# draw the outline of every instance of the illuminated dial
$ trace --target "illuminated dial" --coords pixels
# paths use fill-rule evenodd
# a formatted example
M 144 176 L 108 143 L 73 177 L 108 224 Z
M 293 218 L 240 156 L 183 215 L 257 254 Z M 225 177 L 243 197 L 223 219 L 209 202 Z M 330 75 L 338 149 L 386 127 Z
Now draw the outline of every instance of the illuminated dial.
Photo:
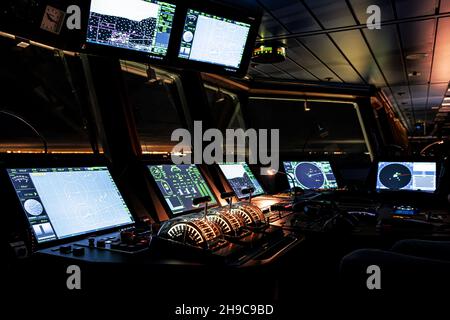
M 31 215 L 34 216 L 38 216 L 42 214 L 44 209 L 43 208 L 42 204 L 38 201 L 34 199 L 29 199 L 25 201 L 23 205 L 26 212 Z
M 221 234 L 218 226 L 212 223 L 207 220 L 201 219 L 191 219 L 193 220 L 179 222 L 175 224 L 168 230 L 167 234 L 172 240 L 198 247 L 209 249 L 210 243 L 212 243 L 219 238 Z
M 167 233 L 170 239 L 187 244 L 195 246 L 203 247 L 205 240 L 200 230 L 199 230 L 193 225 L 189 223 L 185 222 L 180 222 L 182 223 L 178 223 L 171 227 Z
M 190 31 L 186 31 L 183 35 L 183 40 L 188 43 L 190 43 L 193 39 L 194 36 L 192 32 Z
M 245 225 L 243 219 L 238 215 L 234 215 L 230 213 L 228 209 L 221 208 L 221 209 L 217 211 L 213 211 L 209 216 L 208 214 L 208 220 L 213 222 L 219 226 L 223 234 L 231 236 L 238 236 L 242 230 Z
M 246 226 L 260 226 L 265 224 L 265 217 L 262 211 L 257 207 L 253 205 L 246 203 L 239 203 L 235 205 L 234 205 L 231 211 L 234 214 L 236 214 L 242 217 L 245 222 Z

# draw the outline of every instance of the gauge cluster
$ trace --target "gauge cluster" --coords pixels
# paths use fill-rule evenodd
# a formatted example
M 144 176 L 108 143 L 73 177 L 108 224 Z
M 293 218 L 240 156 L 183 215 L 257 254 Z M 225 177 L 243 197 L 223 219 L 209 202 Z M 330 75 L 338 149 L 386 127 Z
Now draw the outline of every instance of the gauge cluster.
M 203 213 L 195 213 L 171 219 L 162 224 L 158 237 L 177 242 L 181 244 L 195 247 L 206 250 L 214 251 L 224 247 L 228 244 L 250 235 L 255 232 L 263 230 L 269 226 L 262 211 L 256 206 L 246 202 L 242 202 L 227 206 L 209 209 L 206 215 Z

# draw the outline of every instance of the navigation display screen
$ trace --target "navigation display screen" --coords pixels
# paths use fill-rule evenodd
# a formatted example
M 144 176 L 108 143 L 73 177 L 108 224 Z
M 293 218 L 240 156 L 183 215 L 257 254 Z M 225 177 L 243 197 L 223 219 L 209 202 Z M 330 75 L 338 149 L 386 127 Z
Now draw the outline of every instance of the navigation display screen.
M 163 57 L 167 55 L 172 27 L 176 6 L 168 2 L 152 0 L 92 0 L 87 31 L 87 42 L 89 43 L 126 49 L 137 51 Z
M 232 163 L 220 164 L 219 166 L 225 177 L 238 198 L 241 199 L 248 197 L 248 195 L 244 195 L 241 190 L 247 188 L 251 187 L 255 190 L 252 196 L 256 196 L 261 195 L 265 193 L 263 189 L 254 175 L 247 164 L 243 162 L 241 163 Z
M 289 182 L 290 188 L 296 187 L 300 187 L 305 190 L 336 189 L 338 187 L 334 173 L 331 166 L 330 162 L 326 161 L 314 162 L 298 162 L 292 161 L 290 162 L 283 162 L 285 172 L 289 177 Z
M 78 167 L 76 168 L 45 168 L 23 169 L 6 169 L 8 173 L 24 211 L 39 243 L 66 238 L 93 232 L 132 224 L 134 220 L 109 172 L 106 167 Z
M 148 167 L 152 176 L 156 182 L 166 202 L 173 214 L 187 213 L 200 207 L 193 205 L 193 199 L 206 196 L 210 196 L 212 201 L 208 205 L 216 205 L 217 201 L 196 165 L 185 165 L 150 165 Z
M 435 162 L 379 162 L 378 166 L 377 181 L 377 190 L 406 190 L 413 191 L 434 192 L 436 189 L 437 166 Z
M 250 24 L 240 22 L 194 10 L 189 9 L 187 15 L 183 32 L 179 54 L 179 58 L 218 65 L 238 69 L 241 64 L 251 26 Z

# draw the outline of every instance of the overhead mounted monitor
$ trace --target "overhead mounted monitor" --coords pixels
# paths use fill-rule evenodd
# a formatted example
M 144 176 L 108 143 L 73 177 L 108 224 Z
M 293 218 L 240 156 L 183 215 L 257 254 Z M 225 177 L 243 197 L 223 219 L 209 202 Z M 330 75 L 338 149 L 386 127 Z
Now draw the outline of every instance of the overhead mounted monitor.
M 220 164 L 219 167 L 222 172 L 233 190 L 238 198 L 241 199 L 248 197 L 248 195 L 243 194 L 241 190 L 248 188 L 252 188 L 255 190 L 251 196 L 256 196 L 265 194 L 263 189 L 254 175 L 250 169 L 247 163 L 243 162 L 238 163 L 230 163 Z
M 150 165 L 148 167 L 152 176 L 156 183 L 166 203 L 173 214 L 180 214 L 190 212 L 199 208 L 199 206 L 193 204 L 193 199 L 200 197 L 209 196 L 212 200 L 208 205 L 216 205 L 217 201 L 204 178 L 196 165 Z
M 126 226 L 134 223 L 132 216 L 106 167 L 79 167 L 75 168 L 45 168 L 23 169 L 6 169 L 11 180 L 26 216 L 39 243 L 62 239 L 104 230 Z
M 251 57 L 253 47 L 256 37 L 257 30 L 259 26 L 259 20 L 255 17 L 243 16 L 238 8 L 233 9 L 233 14 L 223 14 L 224 10 L 206 11 L 206 9 L 196 9 L 188 8 L 182 32 L 180 44 L 178 50 L 178 57 L 182 66 L 190 67 L 207 72 L 233 74 L 245 74 L 247 70 Z
M 285 172 L 290 178 L 288 179 L 291 188 L 296 187 L 300 187 L 306 190 L 319 190 L 336 189 L 338 186 L 335 175 L 329 161 L 318 161 L 314 162 L 304 161 L 300 162 L 294 161 L 289 162 L 283 162 Z
M 161 59 L 167 55 L 169 46 L 176 6 L 170 2 L 154 0 L 91 0 L 90 14 L 87 29 L 87 34 L 86 43 L 107 47 L 129 50 L 145 54 L 151 57 Z
M 436 162 L 378 162 L 377 183 L 376 190 L 404 190 L 413 191 L 432 192 L 436 191 L 437 170 L 437 166 Z

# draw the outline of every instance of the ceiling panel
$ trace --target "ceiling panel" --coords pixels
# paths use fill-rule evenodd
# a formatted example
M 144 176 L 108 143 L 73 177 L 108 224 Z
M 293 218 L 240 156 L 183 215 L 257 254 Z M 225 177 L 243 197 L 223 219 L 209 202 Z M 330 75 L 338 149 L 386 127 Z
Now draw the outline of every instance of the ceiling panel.
M 265 13 L 262 18 L 262 22 L 259 31 L 259 35 L 262 37 L 269 37 L 283 35 L 289 34 L 289 32 L 278 22 L 274 19 L 267 13 Z
M 295 4 L 282 8 L 272 11 L 273 15 L 291 32 L 306 32 L 321 29 L 319 25 L 316 21 L 308 12 L 302 3 L 295 1 Z
M 263 72 L 258 70 L 257 68 L 251 66 L 248 71 L 248 73 L 251 77 L 258 78 L 270 78 L 270 76 Z
M 299 2 L 299 0 L 256 0 L 260 3 L 265 7 L 270 10 L 277 10 L 277 9 L 286 7 Z
M 450 12 L 450 0 L 441 0 L 440 5 L 440 13 L 445 13 Z
M 450 79 L 450 18 L 446 18 L 444 19 L 439 19 L 437 32 L 436 45 L 434 56 L 434 60 L 432 73 L 431 80 L 432 83 L 443 82 L 448 82 Z
M 414 85 L 410 87 L 413 101 L 413 106 L 415 111 L 417 111 L 423 109 L 427 109 L 427 101 L 428 89 L 428 85 Z
M 279 79 L 288 79 L 292 80 L 295 78 L 272 65 L 268 64 L 260 64 L 256 66 L 256 69 L 268 74 L 269 75 L 272 77 Z
M 306 69 L 319 79 L 324 80 L 329 77 L 333 78 L 333 81 L 342 82 L 338 79 L 336 79 L 336 75 L 332 72 L 304 47 L 300 45 L 296 47 L 290 47 L 287 51 L 287 55 Z
M 355 25 L 356 23 L 345 1 L 325 0 L 306 0 L 305 3 L 319 20 L 326 29 Z
M 395 0 L 395 6 L 397 13 L 398 18 L 407 18 L 427 15 L 431 15 L 435 13 L 435 10 L 437 1 L 435 0 Z
M 399 40 L 395 26 L 389 25 L 390 26 L 385 26 L 380 30 L 369 30 L 367 29 L 363 31 L 366 38 L 390 86 L 393 86 L 407 83 L 407 80 L 401 52 L 401 47 L 399 44 Z
M 421 74 L 417 76 L 410 76 L 409 79 L 410 83 L 415 84 L 424 83 L 428 83 L 430 76 L 433 53 L 434 39 L 436 25 L 434 20 L 427 20 L 423 21 L 400 24 L 400 26 L 402 41 L 405 57 L 406 55 L 421 53 L 429 55 L 417 60 L 412 60 L 406 59 L 407 69 L 408 74 L 416 72 Z
M 428 106 L 429 108 L 440 105 L 446 92 L 448 87 L 448 83 L 441 83 L 439 84 L 431 84 L 430 87 L 429 95 L 428 100 Z
M 411 98 L 409 88 L 408 86 L 394 86 L 392 87 L 391 88 L 393 93 L 393 97 L 397 103 L 398 107 L 407 107 L 411 108 Z
M 294 77 L 300 80 L 322 81 L 331 76 L 335 82 L 343 81 L 349 83 L 368 83 L 382 88 L 392 103 L 404 112 L 406 122 L 412 128 L 415 120 L 430 119 L 435 111 L 431 109 L 441 103 L 450 78 L 450 17 L 441 18 L 436 15 L 436 5 L 440 3 L 439 12 L 444 13 L 450 12 L 450 0 L 309 0 L 258 0 L 270 12 L 265 15 L 261 32 L 262 36 L 275 38 L 286 44 L 287 48 L 288 61 L 272 66 L 262 66 L 262 75 L 285 79 Z M 369 30 L 361 26 L 367 22 L 368 15 L 366 11 L 369 5 L 378 5 L 381 9 L 381 20 L 386 21 L 394 21 L 394 23 L 383 25 L 381 30 Z M 326 29 L 345 27 L 345 31 L 332 31 Z M 421 76 L 407 76 L 415 72 Z M 422 18 L 406 21 L 400 19 Z
M 363 79 L 359 75 L 343 56 L 332 42 L 327 35 L 318 35 L 301 38 L 299 40 L 311 50 L 316 53 L 319 59 L 335 72 L 344 82 L 353 83 L 365 83 Z
M 318 80 L 317 78 L 308 72 L 290 59 L 287 59 L 287 60 L 281 63 L 275 65 L 279 68 L 287 72 L 294 77 L 299 80 L 304 80 L 313 81 Z
M 330 34 L 341 50 L 352 63 L 353 65 L 367 82 L 375 85 L 379 87 L 386 86 L 384 79 L 369 50 L 365 43 L 359 30 L 351 30 L 353 31 L 348 31 L 333 33 Z
M 395 18 L 391 2 L 390 0 L 350 0 L 349 2 L 353 9 L 355 14 L 358 19 L 360 24 L 366 24 L 369 16 L 367 13 L 367 8 L 371 5 L 376 5 L 380 7 L 381 13 L 381 21 L 393 20 Z
M 391 88 L 387 87 L 383 87 L 385 88 L 381 88 L 382 91 L 393 105 L 395 107 L 396 105 L 398 109 L 397 109 L 400 113 L 400 117 L 405 121 L 410 124 L 411 120 L 410 118 L 406 117 L 406 115 L 404 111 L 404 108 L 400 107 L 399 104 L 396 99 L 392 93 Z

